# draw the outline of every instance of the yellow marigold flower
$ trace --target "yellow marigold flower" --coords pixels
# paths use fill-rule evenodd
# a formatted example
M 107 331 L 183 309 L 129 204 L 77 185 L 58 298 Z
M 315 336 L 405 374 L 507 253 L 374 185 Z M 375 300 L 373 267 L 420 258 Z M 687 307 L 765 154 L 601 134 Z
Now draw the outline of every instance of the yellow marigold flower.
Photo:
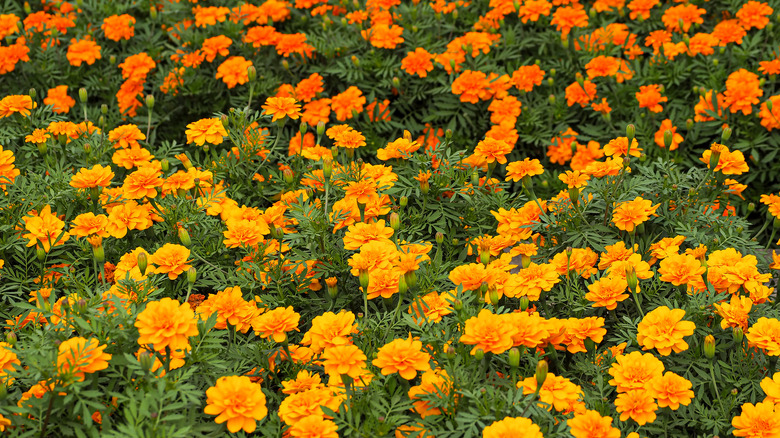
M 285 117 L 295 120 L 301 116 L 301 107 L 293 97 L 269 97 L 266 102 L 262 107 L 265 111 L 265 115 L 273 115 L 272 122 L 274 122 Z
M 219 424 L 227 422 L 227 428 L 232 434 L 242 430 L 247 433 L 253 433 L 256 428 L 256 422 L 267 416 L 266 398 L 259 383 L 253 383 L 248 376 L 225 376 L 218 379 L 215 385 L 206 390 L 207 405 L 204 409 L 204 413 L 210 415 L 217 415 L 215 422 Z
M 97 164 L 90 169 L 82 168 L 71 178 L 70 185 L 73 187 L 83 189 L 98 187 L 108 187 L 110 184 L 112 179 L 115 175 L 110 167 L 104 167 L 99 164 Z
M 338 426 L 332 421 L 324 418 L 318 415 L 314 414 L 303 418 L 288 429 L 290 436 L 294 438 L 340 438 L 337 432 Z
M 553 264 L 539 264 L 531 263 L 528 267 L 521 270 L 516 274 L 512 276 L 509 282 L 504 285 L 504 294 L 510 297 L 518 297 L 527 296 L 530 301 L 539 301 L 542 291 L 550 291 L 554 285 L 560 282 L 560 277 Z
M 592 307 L 604 307 L 608 310 L 612 310 L 616 309 L 617 303 L 625 300 L 630 296 L 625 293 L 628 287 L 626 279 L 616 276 L 609 275 L 601 278 L 592 284 L 587 286 L 589 292 L 585 294 L 585 299 L 593 302 Z
M 538 159 L 532 159 L 526 158 L 521 161 L 515 161 L 507 164 L 506 171 L 506 176 L 505 180 L 509 181 L 510 180 L 517 182 L 521 180 L 526 176 L 532 176 L 541 175 L 545 170 Z
M 325 372 L 333 377 L 338 378 L 343 375 L 348 375 L 353 378 L 357 378 L 365 372 L 365 362 L 367 358 L 365 354 L 355 345 L 345 345 L 343 346 L 333 346 L 325 349 L 320 356 L 324 367 Z
M 780 356 L 780 321 L 774 318 L 760 317 L 758 321 L 751 326 L 746 335 L 750 345 L 756 347 L 761 348 L 768 356 Z
M 436 396 L 440 399 L 443 394 L 445 396 L 451 393 L 453 389 L 452 384 L 452 380 L 444 370 L 437 369 L 435 370 L 428 370 L 423 373 L 420 385 L 411 387 L 408 392 L 408 396 L 414 405 L 414 409 L 423 419 L 431 415 L 441 415 L 441 409 L 432 406 L 433 404 L 427 396 Z
M 732 295 L 729 302 L 724 302 L 714 304 L 717 313 L 722 317 L 721 326 L 724 330 L 730 327 L 741 327 L 743 331 L 747 329 L 749 313 L 753 304 L 753 300 L 748 297 L 744 297 L 737 295 Z
M 521 435 L 525 438 L 543 438 L 543 435 L 539 427 L 528 418 L 522 417 L 507 417 L 502 420 L 493 423 L 485 428 L 482 435 L 483 438 L 507 438 Z
M 759 438 L 775 438 L 780 436 L 780 414 L 776 405 L 770 402 L 761 402 L 754 405 L 751 403 L 746 403 L 742 405 L 742 413 L 732 419 L 732 425 L 735 429 L 733 435 L 738 437 Z
M 91 235 L 103 237 L 109 237 L 109 233 L 105 230 L 108 223 L 108 219 L 104 214 L 96 215 L 91 212 L 78 215 L 73 221 L 70 233 L 72 235 L 80 237 L 86 237 Z
M 7 384 L 11 383 L 8 378 L 8 373 L 13 371 L 16 366 L 21 364 L 15 352 L 12 351 L 12 346 L 8 343 L 4 342 L 0 342 L 0 383 Z
M 584 404 L 580 399 L 582 395 L 582 391 L 580 386 L 561 376 L 557 376 L 549 372 L 539 392 L 539 401 L 548 405 L 548 409 L 553 409 L 563 413 L 567 413 L 577 410 L 581 407 L 584 408 Z M 531 376 L 519 382 L 517 386 L 523 388 L 523 394 L 535 394 L 538 384 L 537 380 L 535 376 Z M 540 407 L 544 405 L 539 404 Z
M 687 254 L 672 254 L 661 261 L 658 271 L 661 275 L 660 280 L 669 282 L 676 286 L 682 285 L 700 279 L 702 274 L 707 270 L 694 256 Z
M 653 397 L 645 389 L 634 389 L 627 392 L 618 394 L 615 402 L 616 411 L 621 413 L 620 420 L 625 421 L 630 418 L 634 420 L 637 424 L 641 426 L 655 421 L 658 405 L 653 401 Z
M 673 349 L 676 354 L 688 349 L 688 344 L 682 339 L 686 336 L 692 335 L 695 329 L 695 324 L 690 321 L 681 321 L 685 314 L 684 309 L 670 309 L 665 306 L 661 306 L 646 314 L 638 326 L 637 340 L 644 350 L 656 348 L 661 356 L 666 356 L 670 354 Z
M 46 141 L 52 137 L 46 130 L 38 128 L 34 130 L 31 134 L 25 136 L 25 142 L 29 143 L 38 144 L 42 144 L 48 142 Z
M 124 195 L 130 199 L 155 198 L 157 195 L 157 188 L 163 185 L 164 181 L 160 176 L 161 172 L 150 165 L 149 167 L 142 167 L 128 175 L 125 179 L 123 185 Z
M 125 124 L 117 127 L 109 132 L 108 138 L 110 142 L 114 143 L 114 148 L 123 149 L 136 148 L 140 147 L 139 140 L 145 140 L 146 136 L 140 130 L 137 125 L 131 124 Z
M 57 246 L 62 244 L 70 238 L 70 233 L 63 231 L 65 223 L 52 213 L 50 205 L 46 205 L 37 216 L 26 216 L 22 219 L 25 224 L 25 230 L 29 232 L 21 236 L 28 239 L 26 246 L 31 247 L 40 244 L 47 253 L 52 246 Z
M 203 146 L 207 142 L 211 144 L 218 145 L 222 143 L 224 139 L 228 134 L 220 120 L 216 118 L 205 118 L 187 125 L 187 129 L 185 132 L 188 144 L 194 143 L 199 146 Z
M 331 346 L 339 346 L 352 344 L 351 335 L 358 333 L 358 328 L 355 322 L 355 316 L 353 312 L 343 310 L 339 313 L 327 312 L 314 318 L 310 329 L 305 333 L 301 344 L 305 345 L 309 345 L 314 353 L 318 353 Z
M 613 417 L 602 417 L 597 411 L 591 410 L 586 410 L 581 413 L 575 413 L 572 419 L 567 420 L 567 424 L 570 428 L 571 435 L 575 438 L 621 438 L 620 430 L 612 426 Z
M 154 268 L 154 273 L 161 274 L 167 274 L 170 280 L 175 280 L 180 275 L 190 269 L 189 260 L 190 250 L 182 245 L 167 243 L 149 257 L 149 262 L 157 267 Z
M 107 368 L 112 355 L 103 352 L 107 345 L 99 345 L 98 340 L 93 338 L 89 339 L 81 337 L 76 337 L 67 340 L 61 343 L 58 348 L 57 367 L 59 371 L 70 378 L 74 378 L 78 381 L 84 381 L 84 373 L 93 373 Z
M 291 394 L 281 402 L 278 410 L 278 414 L 281 420 L 286 424 L 290 426 L 294 425 L 303 419 L 311 415 L 315 415 L 325 418 L 329 418 L 320 407 L 323 406 L 337 412 L 343 400 L 343 396 L 337 393 L 331 388 L 323 387 L 325 388 L 315 388 L 308 390 Z
M 407 380 L 411 380 L 415 378 L 418 371 L 424 371 L 430 369 L 430 363 L 431 358 L 429 354 L 422 351 L 422 343 L 418 340 L 413 339 L 411 336 L 407 339 L 396 339 L 380 348 L 377 353 L 377 358 L 372 361 L 372 364 L 380 368 L 383 375 L 387 375 L 398 372 L 401 377 Z
M 567 184 L 567 188 L 580 188 L 586 186 L 590 176 L 585 174 L 578 170 L 572 171 L 567 171 L 558 177 L 563 183 Z
M 648 382 L 657 376 L 661 376 L 664 370 L 664 364 L 652 354 L 635 351 L 628 354 L 621 354 L 615 357 L 616 361 L 610 368 L 609 373 L 614 378 L 607 383 L 617 387 L 617 392 L 625 392 L 634 389 L 643 389 Z
M 343 239 L 344 243 L 344 248 L 348 250 L 357 250 L 364 244 L 376 240 L 388 240 L 393 235 L 394 231 L 391 227 L 386 226 L 385 220 L 381 220 L 371 223 L 365 223 L 361 222 L 349 226 L 348 230 Z
M 227 288 L 214 294 L 212 294 L 197 307 L 197 312 L 203 320 L 207 320 L 213 313 L 217 313 L 216 329 L 226 329 L 228 324 L 234 326 L 237 331 L 245 333 L 251 328 L 251 324 L 253 320 L 260 312 L 255 303 L 244 300 L 240 286 L 236 286 Z
M 280 343 L 287 341 L 287 332 L 294 331 L 299 331 L 298 326 L 300 315 L 294 311 L 292 306 L 285 307 L 279 307 L 264 313 L 259 316 L 252 321 L 252 326 L 256 335 L 265 338 L 272 338 L 275 342 Z
M 620 203 L 613 209 L 612 221 L 618 229 L 630 232 L 634 230 L 636 226 L 640 225 L 649 219 L 651 215 L 656 215 L 656 211 L 660 204 L 653 206 L 651 201 L 637 197 L 633 200 Z
M 764 401 L 776 404 L 780 403 L 780 372 L 775 372 L 772 377 L 766 377 L 761 381 L 760 385 L 762 389 L 765 393 L 766 397 Z
M 152 345 L 154 350 L 160 352 L 166 352 L 166 347 L 173 351 L 189 349 L 189 337 L 198 335 L 197 321 L 194 312 L 187 303 L 182 303 L 167 297 L 159 301 L 148 302 L 145 309 L 139 313 L 134 325 L 139 331 L 138 343 L 143 346 Z
M 657 376 L 649 382 L 647 388 L 653 398 L 657 399 L 659 407 L 669 407 L 673 410 L 677 410 L 680 405 L 689 405 L 694 397 L 694 393 L 691 389 L 693 384 L 686 379 L 672 372 L 667 372 L 662 376 Z

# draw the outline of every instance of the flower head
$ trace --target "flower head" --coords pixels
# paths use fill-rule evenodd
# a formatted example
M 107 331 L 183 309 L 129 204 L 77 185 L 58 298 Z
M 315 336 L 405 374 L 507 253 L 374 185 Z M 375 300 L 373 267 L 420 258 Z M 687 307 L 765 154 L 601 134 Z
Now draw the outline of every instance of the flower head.
M 190 269 L 189 261 L 190 250 L 182 245 L 167 243 L 149 257 L 149 262 L 156 266 L 154 273 L 161 274 L 167 274 L 170 280 L 175 280 L 180 275 Z
M 397 372 L 404 379 L 409 380 L 413 379 L 417 376 L 417 371 L 424 371 L 430 369 L 430 363 L 431 358 L 429 354 L 422 351 L 422 344 L 419 340 L 415 340 L 411 336 L 407 339 L 396 339 L 379 348 L 377 354 L 377 358 L 372 361 L 372 364 L 380 368 L 383 375 L 388 375 Z
M 207 142 L 218 146 L 228 134 L 220 120 L 216 118 L 205 118 L 187 125 L 186 135 L 188 144 L 194 143 L 199 146 L 203 146 Z
M 58 348 L 57 367 L 60 372 L 79 381 L 84 381 L 84 373 L 93 373 L 107 368 L 112 356 L 103 352 L 107 345 L 99 345 L 98 340 L 93 338 L 89 339 L 81 337 L 74 337 L 61 343 Z
M 215 422 L 219 424 L 227 422 L 227 428 L 232 434 L 242 430 L 247 433 L 253 433 L 256 428 L 256 422 L 267 416 L 266 398 L 259 383 L 252 382 L 248 376 L 225 376 L 218 379 L 215 385 L 206 390 L 207 404 L 203 412 L 209 415 L 217 415 Z

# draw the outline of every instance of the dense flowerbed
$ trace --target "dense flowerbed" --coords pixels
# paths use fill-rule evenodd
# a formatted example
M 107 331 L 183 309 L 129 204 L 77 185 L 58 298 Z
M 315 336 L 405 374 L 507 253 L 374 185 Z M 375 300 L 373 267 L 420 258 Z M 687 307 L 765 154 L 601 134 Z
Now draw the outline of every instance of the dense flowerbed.
M 151 1 L 44 1 L 37 3 L 5 2 L 0 18 L 0 312 L 5 322 L 0 352 L 0 432 L 12 437 L 179 437 L 239 435 L 302 437 L 584 437 L 720 436 L 771 437 L 780 435 L 780 323 L 772 273 L 780 268 L 775 239 L 780 223 L 779 137 L 780 115 L 778 1 L 440 0 Z

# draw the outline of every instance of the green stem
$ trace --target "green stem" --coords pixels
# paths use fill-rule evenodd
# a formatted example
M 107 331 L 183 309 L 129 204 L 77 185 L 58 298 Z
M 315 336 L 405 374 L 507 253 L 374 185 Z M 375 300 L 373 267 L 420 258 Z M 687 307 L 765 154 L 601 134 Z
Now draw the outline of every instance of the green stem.
M 643 319 L 645 316 L 638 299 L 638 294 L 634 292 L 630 293 L 633 297 L 636 304 L 637 308 L 639 312 Z
M 723 418 L 729 418 L 725 409 L 722 402 L 717 384 L 714 373 L 714 367 L 712 361 L 710 361 L 710 374 L 715 391 L 717 400 L 718 400 L 722 412 Z

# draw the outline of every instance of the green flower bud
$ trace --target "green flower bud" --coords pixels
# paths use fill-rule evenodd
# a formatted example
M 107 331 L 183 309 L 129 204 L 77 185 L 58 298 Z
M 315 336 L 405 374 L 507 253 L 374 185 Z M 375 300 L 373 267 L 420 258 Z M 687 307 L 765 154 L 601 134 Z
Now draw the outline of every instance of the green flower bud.
M 728 127 L 727 127 L 723 129 L 721 137 L 721 143 L 725 143 L 728 139 L 729 140 L 732 134 L 732 129 Z
M 497 306 L 499 302 L 500 299 L 497 291 L 495 288 L 491 288 L 488 295 L 490 302 L 492 305 Z
M 665 130 L 663 138 L 663 141 L 666 148 L 669 149 L 672 145 L 673 138 L 673 134 L 671 130 Z
M 43 262 L 45 258 L 46 254 L 46 252 L 43 247 L 38 246 L 37 248 L 36 246 L 36 255 L 39 262 Z
M 414 288 L 417 284 L 417 280 L 416 271 L 410 271 L 406 273 L 405 273 L 404 277 L 409 288 Z
M 406 196 L 402 196 L 399 200 L 399 206 L 402 208 L 406 207 L 408 204 L 408 197 Z
M 485 354 L 484 350 L 481 349 L 481 348 L 472 352 L 472 355 L 478 360 L 483 360 Z
M 546 360 L 540 359 L 537 363 L 535 376 L 537 384 L 537 393 L 541 389 L 543 385 L 546 380 L 548 372 L 548 364 Z
M 457 299 L 453 301 L 453 307 L 456 312 L 458 312 L 462 311 L 463 307 L 463 303 L 461 300 Z
M 509 350 L 508 355 L 508 361 L 511 368 L 516 369 L 519 365 L 521 357 L 521 355 L 520 350 L 516 347 L 514 347 Z
M 402 295 L 406 293 L 408 289 L 408 286 L 406 282 L 406 278 L 405 275 L 400 275 L 399 278 L 399 293 Z M 402 299 L 400 296 L 398 300 Z
M 98 264 L 103 264 L 105 261 L 105 257 L 104 248 L 102 245 L 95 247 L 93 247 L 93 255 L 95 259 Z
M 148 257 L 146 253 L 142 251 L 137 256 L 137 264 L 140 271 L 141 275 L 145 275 L 148 264 Z
M 181 227 L 178 230 L 178 236 L 181 242 L 185 247 L 190 248 L 192 244 L 192 242 L 190 236 L 188 232 L 185 228 Z
M 703 346 L 703 350 L 705 357 L 710 360 L 714 359 L 715 353 L 715 338 L 711 335 L 707 335 L 704 340 Z
M 194 285 L 196 280 L 197 275 L 197 271 L 194 267 L 190 267 L 187 272 L 187 280 L 190 285 Z
M 88 100 L 88 96 L 86 88 L 82 87 L 81 87 L 78 92 L 80 102 L 83 104 L 86 104 Z
M 435 236 L 435 240 L 437 244 L 441 245 L 443 242 L 444 238 L 444 234 L 441 232 L 436 232 Z
M 389 217 L 390 227 L 395 231 L 397 231 L 400 227 L 400 217 L 397 212 L 392 212 Z
M 361 270 L 359 274 L 359 278 L 360 286 L 365 290 L 366 290 L 369 284 L 369 275 L 367 270 Z
M 740 327 L 734 327 L 732 332 L 732 336 L 735 343 L 742 343 L 744 334 L 743 329 Z

